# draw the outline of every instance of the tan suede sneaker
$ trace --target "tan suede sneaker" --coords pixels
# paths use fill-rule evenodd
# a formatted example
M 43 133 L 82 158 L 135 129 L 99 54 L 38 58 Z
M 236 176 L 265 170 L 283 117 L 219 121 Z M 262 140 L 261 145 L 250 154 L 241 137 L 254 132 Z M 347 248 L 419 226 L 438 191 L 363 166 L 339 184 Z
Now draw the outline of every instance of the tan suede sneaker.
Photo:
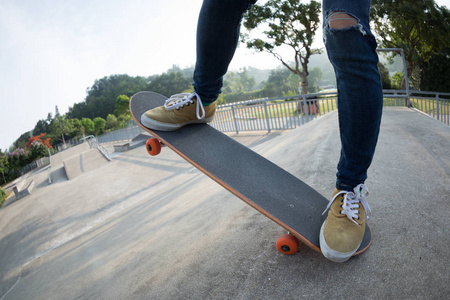
M 204 107 L 199 96 L 195 92 L 191 94 L 183 93 L 185 94 L 177 94 L 172 96 L 166 101 L 164 105 L 150 110 L 144 113 L 141 118 L 142 124 L 150 129 L 165 131 L 174 131 L 186 125 L 196 123 L 207 123 L 212 121 L 216 110 L 217 105 L 216 102 Z
M 366 214 L 368 219 L 371 213 L 370 208 L 365 198 L 368 194 L 368 189 L 363 183 L 354 188 L 353 192 L 335 190 L 332 199 L 324 212 L 329 209 L 327 218 L 321 227 L 320 236 L 320 245 L 323 255 L 328 259 L 335 262 L 345 262 L 357 251 L 362 241 L 365 232 L 366 222 Z

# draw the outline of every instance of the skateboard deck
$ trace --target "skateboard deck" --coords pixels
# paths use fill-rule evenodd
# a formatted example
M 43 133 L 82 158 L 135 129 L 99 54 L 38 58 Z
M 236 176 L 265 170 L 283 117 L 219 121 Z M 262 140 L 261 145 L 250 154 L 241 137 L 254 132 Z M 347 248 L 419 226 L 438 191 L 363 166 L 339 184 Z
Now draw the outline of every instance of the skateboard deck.
M 321 215 L 328 203 L 327 199 L 307 184 L 275 164 L 207 124 L 192 124 L 171 132 L 151 130 L 145 127 L 141 122 L 141 115 L 148 110 L 163 105 L 167 97 L 153 92 L 146 91 L 135 94 L 130 101 L 130 111 L 137 124 L 198 169 L 229 191 L 252 207 L 282 227 L 299 240 L 314 250 L 320 253 L 319 236 L 320 228 L 327 214 Z M 367 226 L 361 246 L 354 255 L 362 254 L 371 244 L 371 229 Z

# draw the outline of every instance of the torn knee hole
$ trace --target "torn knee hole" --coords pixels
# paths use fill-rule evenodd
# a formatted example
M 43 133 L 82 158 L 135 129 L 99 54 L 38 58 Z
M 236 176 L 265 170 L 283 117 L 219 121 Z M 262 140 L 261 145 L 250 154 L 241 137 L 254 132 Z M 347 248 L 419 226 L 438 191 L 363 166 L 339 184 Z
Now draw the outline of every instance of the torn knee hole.
M 354 17 L 346 13 L 342 12 L 336 12 L 331 15 L 328 20 L 328 26 L 331 28 L 335 29 L 339 29 L 348 28 L 354 26 L 358 26 L 358 20 Z

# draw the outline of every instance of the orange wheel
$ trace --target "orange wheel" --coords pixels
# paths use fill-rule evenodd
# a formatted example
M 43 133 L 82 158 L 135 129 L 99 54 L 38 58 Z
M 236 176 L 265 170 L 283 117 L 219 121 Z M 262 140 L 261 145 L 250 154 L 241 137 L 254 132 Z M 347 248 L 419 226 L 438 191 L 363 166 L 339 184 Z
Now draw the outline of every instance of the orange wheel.
M 146 147 L 147 151 L 151 156 L 155 156 L 159 154 L 161 151 L 161 144 L 159 140 L 155 138 L 149 138 L 146 143 Z
M 294 236 L 290 234 L 282 234 L 278 239 L 276 243 L 276 246 L 277 250 L 283 254 L 287 255 L 291 255 L 295 253 L 298 249 L 299 243 L 298 239 Z

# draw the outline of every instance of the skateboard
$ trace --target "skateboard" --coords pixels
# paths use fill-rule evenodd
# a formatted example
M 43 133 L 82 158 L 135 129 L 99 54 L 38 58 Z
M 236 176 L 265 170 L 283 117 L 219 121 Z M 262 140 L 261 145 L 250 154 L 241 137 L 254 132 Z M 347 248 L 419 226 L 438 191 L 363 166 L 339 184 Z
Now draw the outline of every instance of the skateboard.
M 141 115 L 148 110 L 163 105 L 167 97 L 153 92 L 144 91 L 133 95 L 130 101 L 130 112 L 136 123 L 146 131 L 150 133 L 153 137 L 147 140 L 146 147 L 149 155 L 156 155 L 161 152 L 161 142 L 205 174 L 246 203 L 285 229 L 288 233 L 281 235 L 276 242 L 276 248 L 283 254 L 293 254 L 297 252 L 300 241 L 315 251 L 320 252 L 319 237 L 320 228 L 327 215 L 322 215 L 329 201 L 307 184 L 275 164 L 207 124 L 194 124 L 185 126 L 178 130 L 169 132 L 152 130 L 144 126 L 141 122 Z M 367 250 L 371 243 L 371 229 L 367 226 L 361 246 L 354 255 L 358 255 Z

